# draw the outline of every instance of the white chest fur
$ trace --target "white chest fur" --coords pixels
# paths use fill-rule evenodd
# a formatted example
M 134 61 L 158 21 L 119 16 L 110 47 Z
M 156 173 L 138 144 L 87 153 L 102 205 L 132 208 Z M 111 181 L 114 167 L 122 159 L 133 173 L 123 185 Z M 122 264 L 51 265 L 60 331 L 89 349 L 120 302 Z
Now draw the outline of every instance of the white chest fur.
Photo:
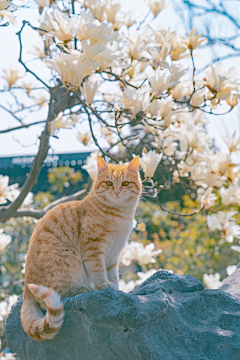
M 117 226 L 115 226 L 111 234 L 108 238 L 108 243 L 105 250 L 105 258 L 106 264 L 107 266 L 111 266 L 113 262 L 117 260 L 119 258 L 121 250 L 122 250 L 125 245 L 125 244 L 128 239 L 133 227 L 133 221 L 131 220 L 125 220 L 120 222 L 119 222 Z

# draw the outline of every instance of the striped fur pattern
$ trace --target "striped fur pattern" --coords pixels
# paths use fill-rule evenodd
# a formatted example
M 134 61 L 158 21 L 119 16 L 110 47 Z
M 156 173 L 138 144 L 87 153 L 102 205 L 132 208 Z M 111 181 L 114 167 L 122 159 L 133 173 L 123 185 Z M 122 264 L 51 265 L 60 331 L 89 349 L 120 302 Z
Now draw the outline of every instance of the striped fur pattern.
M 120 253 L 126 242 L 131 232 L 136 209 L 141 193 L 141 182 L 138 170 L 139 162 L 138 157 L 134 158 L 129 165 L 117 165 L 107 164 L 99 155 L 98 160 L 98 176 L 90 192 L 84 200 L 64 203 L 52 208 L 38 223 L 31 238 L 30 245 L 26 261 L 25 274 L 25 285 L 21 315 L 21 319 L 24 330 L 34 339 L 41 340 L 51 339 L 57 334 L 63 322 L 64 313 L 61 298 L 98 290 L 113 290 L 119 288 L 118 266 Z M 44 316 L 43 310 L 48 310 Z

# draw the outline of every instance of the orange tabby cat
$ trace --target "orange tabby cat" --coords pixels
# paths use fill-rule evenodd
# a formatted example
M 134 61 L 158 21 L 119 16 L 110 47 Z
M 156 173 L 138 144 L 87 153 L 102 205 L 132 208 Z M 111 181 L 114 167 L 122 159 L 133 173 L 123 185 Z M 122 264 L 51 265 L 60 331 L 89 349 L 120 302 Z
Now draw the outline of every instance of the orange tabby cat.
M 129 165 L 116 165 L 108 164 L 99 156 L 97 160 L 98 164 L 98 176 L 90 192 L 83 201 L 74 201 L 61 204 L 49 210 L 38 223 L 32 235 L 26 262 L 25 279 L 25 285 L 21 315 L 21 319 L 24 330 L 34 339 L 40 340 L 51 339 L 57 334 L 63 322 L 64 313 L 61 298 L 96 290 L 119 289 L 118 266 L 120 253 L 126 242 L 132 229 L 135 212 L 141 192 L 141 182 L 138 170 L 139 164 L 139 157 L 134 158 Z M 47 310 L 45 317 L 42 310 Z

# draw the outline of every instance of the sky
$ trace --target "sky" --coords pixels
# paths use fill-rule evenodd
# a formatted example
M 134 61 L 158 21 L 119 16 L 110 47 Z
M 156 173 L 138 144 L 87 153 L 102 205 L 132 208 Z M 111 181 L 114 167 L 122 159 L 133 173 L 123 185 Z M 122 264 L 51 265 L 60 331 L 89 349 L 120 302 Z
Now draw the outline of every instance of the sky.
M 41 133 L 42 126 L 38 126 L 27 129 L 24 129 L 7 134 L 0 134 L 0 157 L 7 156 L 26 155 L 35 154 L 37 151 L 38 138 Z M 19 49 L 18 38 L 16 32 L 20 30 L 11 25 L 7 27 L 1 27 L 0 45 L 1 53 L 5 55 L 0 57 L 0 76 L 3 69 L 10 67 L 18 68 L 23 72 L 22 66 L 18 63 Z M 238 119 L 240 110 L 236 107 L 229 115 L 222 117 L 209 116 L 208 133 L 215 139 L 217 145 L 224 151 L 228 150 L 221 136 L 226 134 L 231 135 L 235 129 L 239 133 L 239 124 Z M 76 135 L 80 131 L 84 131 L 79 124 L 74 130 L 61 129 L 58 134 L 58 139 L 52 137 L 50 142 L 51 148 L 50 152 L 59 153 L 90 151 L 95 149 L 92 143 L 86 147 L 81 144 Z M 34 45 L 40 41 L 40 37 L 37 33 L 27 27 L 23 34 L 23 59 L 31 69 L 40 75 L 46 81 L 49 75 L 49 71 L 40 60 L 34 60 L 35 56 L 30 53 Z M 178 15 L 174 11 L 172 4 L 162 11 L 151 25 L 156 27 L 160 26 L 174 30 L 181 34 L 185 35 L 185 30 Z M 135 14 L 142 19 L 147 13 L 150 10 L 143 0 L 121 0 L 122 6 L 122 10 L 125 11 L 135 8 Z M 37 5 L 35 10 L 24 9 L 16 12 L 17 19 L 20 25 L 22 20 L 26 19 L 30 21 L 32 25 L 38 25 L 38 10 Z M 0 130 L 19 125 L 17 121 L 12 118 L 12 116 L 0 108 Z M 35 113 L 29 113 L 26 119 L 26 123 L 45 119 L 47 107 Z M 196 57 L 195 62 L 197 68 L 202 66 L 209 57 L 207 53 L 203 51 L 196 51 Z M 10 95 L 0 94 L 0 105 L 6 105 Z M 234 65 L 239 67 L 239 60 L 231 60 L 226 62 L 229 67 Z M 34 79 L 28 74 L 28 80 L 34 83 Z M 5 81 L 0 78 L 0 90 Z M 22 95 L 18 95 L 19 101 L 23 101 Z M 36 97 L 39 96 L 39 91 L 36 91 Z M 147 23 L 151 19 L 151 15 L 149 15 Z M 188 61 L 187 66 L 192 65 Z

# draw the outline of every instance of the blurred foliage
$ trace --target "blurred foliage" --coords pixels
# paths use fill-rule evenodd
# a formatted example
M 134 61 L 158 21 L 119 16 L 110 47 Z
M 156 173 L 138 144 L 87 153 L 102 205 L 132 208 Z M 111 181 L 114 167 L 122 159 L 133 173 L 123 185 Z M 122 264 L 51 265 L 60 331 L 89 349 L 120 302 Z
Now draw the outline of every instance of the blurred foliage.
M 62 193 L 64 189 L 64 188 L 68 188 L 69 186 L 78 183 L 76 182 L 81 182 L 83 179 L 82 173 L 79 171 L 75 171 L 75 169 L 68 166 L 62 166 L 60 167 L 54 167 L 51 169 L 49 169 L 48 180 L 49 183 L 52 184 L 52 191 L 55 192 Z
M 221 280 L 227 276 L 226 271 L 226 267 L 230 265 L 237 265 L 240 260 L 240 254 L 231 249 L 231 245 L 239 244 L 237 239 L 231 244 L 227 243 L 221 236 L 220 231 L 209 232 L 206 223 L 206 212 L 205 210 L 193 216 L 185 217 L 174 215 L 160 209 L 158 205 L 150 202 L 142 202 L 138 208 L 136 219 L 138 223 L 137 227 L 132 235 L 132 240 L 141 242 L 147 244 L 153 241 L 158 249 L 162 249 L 162 253 L 156 258 L 156 263 L 148 265 L 144 271 L 150 268 L 171 270 L 180 275 L 184 273 L 197 277 L 202 281 L 204 272 L 209 274 L 218 272 L 221 276 Z M 169 202 L 165 204 L 166 208 L 170 210 L 185 213 L 192 211 L 198 207 L 198 203 L 185 194 L 182 199 L 184 209 L 180 208 L 179 202 Z M 240 224 L 240 215 L 238 212 L 237 217 L 237 224 Z M 239 210 L 235 207 L 231 207 L 231 210 Z M 216 210 L 224 210 L 219 208 Z

